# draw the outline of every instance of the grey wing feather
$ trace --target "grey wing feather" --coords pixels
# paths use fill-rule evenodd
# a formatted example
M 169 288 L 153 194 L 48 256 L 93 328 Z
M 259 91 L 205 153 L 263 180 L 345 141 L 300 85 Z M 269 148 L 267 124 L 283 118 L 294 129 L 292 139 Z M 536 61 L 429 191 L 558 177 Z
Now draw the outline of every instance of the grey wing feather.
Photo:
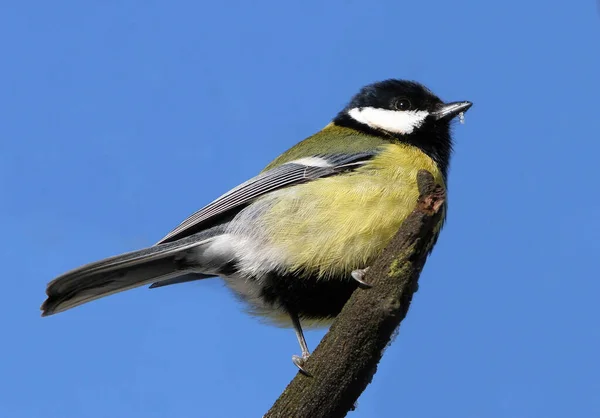
M 352 170 L 361 165 L 376 155 L 376 151 L 350 154 L 318 155 L 289 162 L 276 167 L 261 174 L 241 184 L 190 216 L 156 244 L 160 244 L 174 241 L 195 233 L 207 227 L 211 220 L 224 214 L 231 210 L 247 204 L 258 197 L 279 189 Z M 310 165 L 304 162 L 314 162 L 315 160 L 323 163 L 318 165 Z

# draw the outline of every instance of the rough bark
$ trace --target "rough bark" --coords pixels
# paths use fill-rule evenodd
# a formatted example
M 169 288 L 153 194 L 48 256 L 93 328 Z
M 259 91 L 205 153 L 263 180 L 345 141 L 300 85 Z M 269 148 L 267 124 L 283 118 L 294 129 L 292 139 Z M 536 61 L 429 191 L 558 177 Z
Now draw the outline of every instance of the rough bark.
M 354 406 L 357 399 L 371 381 L 384 350 L 407 313 L 413 295 L 417 288 L 419 276 L 428 255 L 430 246 L 435 237 L 435 226 L 442 215 L 442 207 L 445 201 L 445 191 L 440 187 L 435 185 L 433 177 L 429 172 L 421 170 L 417 177 L 420 195 L 417 207 L 407 219 L 395 236 L 367 273 L 365 279 L 373 288 L 356 290 L 326 335 L 308 360 L 305 367 L 310 376 L 298 373 L 265 416 L 269 418 L 277 417 L 312 418 L 325 417 L 329 418 L 344 417 Z

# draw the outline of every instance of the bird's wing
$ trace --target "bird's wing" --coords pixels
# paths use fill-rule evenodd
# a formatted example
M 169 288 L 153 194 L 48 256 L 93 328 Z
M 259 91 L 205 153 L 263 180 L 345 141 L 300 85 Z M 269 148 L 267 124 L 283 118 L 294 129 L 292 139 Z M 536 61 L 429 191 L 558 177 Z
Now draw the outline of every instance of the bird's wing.
M 264 172 L 236 187 L 193 214 L 186 219 L 156 244 L 174 241 L 198 232 L 212 225 L 217 220 L 229 214 L 232 210 L 248 204 L 253 200 L 272 191 L 298 184 L 305 183 L 316 179 L 354 170 L 376 155 L 377 150 L 348 154 L 317 155 L 299 159 L 282 164 Z

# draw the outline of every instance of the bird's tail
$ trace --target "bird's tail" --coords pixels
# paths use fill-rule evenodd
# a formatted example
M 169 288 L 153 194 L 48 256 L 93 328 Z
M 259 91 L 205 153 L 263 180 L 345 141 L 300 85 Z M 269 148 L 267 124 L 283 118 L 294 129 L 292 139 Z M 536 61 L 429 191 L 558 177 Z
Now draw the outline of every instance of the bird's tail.
M 46 290 L 47 298 L 41 306 L 42 316 L 52 315 L 108 295 L 123 291 L 144 285 L 171 279 L 190 273 L 191 266 L 186 262 L 186 255 L 197 247 L 204 244 L 204 241 L 192 240 L 181 240 L 170 243 L 163 244 L 109 258 L 83 266 L 60 276 L 49 283 Z

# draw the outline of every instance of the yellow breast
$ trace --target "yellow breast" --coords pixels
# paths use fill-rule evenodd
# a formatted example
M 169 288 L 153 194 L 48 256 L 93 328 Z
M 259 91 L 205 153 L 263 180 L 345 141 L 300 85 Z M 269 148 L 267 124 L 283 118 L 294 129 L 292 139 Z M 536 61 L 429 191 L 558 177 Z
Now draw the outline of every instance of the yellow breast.
M 417 148 L 402 144 L 387 144 L 382 147 L 382 152 L 375 158 L 352 173 L 320 179 L 276 192 L 276 202 L 262 220 L 269 231 L 270 243 L 283 252 L 292 271 L 305 271 L 322 277 L 349 273 L 355 269 L 368 266 L 396 233 L 402 223 L 415 207 L 419 194 L 416 179 L 419 170 L 424 169 L 432 173 L 437 183 L 444 186 L 443 177 L 434 161 Z

